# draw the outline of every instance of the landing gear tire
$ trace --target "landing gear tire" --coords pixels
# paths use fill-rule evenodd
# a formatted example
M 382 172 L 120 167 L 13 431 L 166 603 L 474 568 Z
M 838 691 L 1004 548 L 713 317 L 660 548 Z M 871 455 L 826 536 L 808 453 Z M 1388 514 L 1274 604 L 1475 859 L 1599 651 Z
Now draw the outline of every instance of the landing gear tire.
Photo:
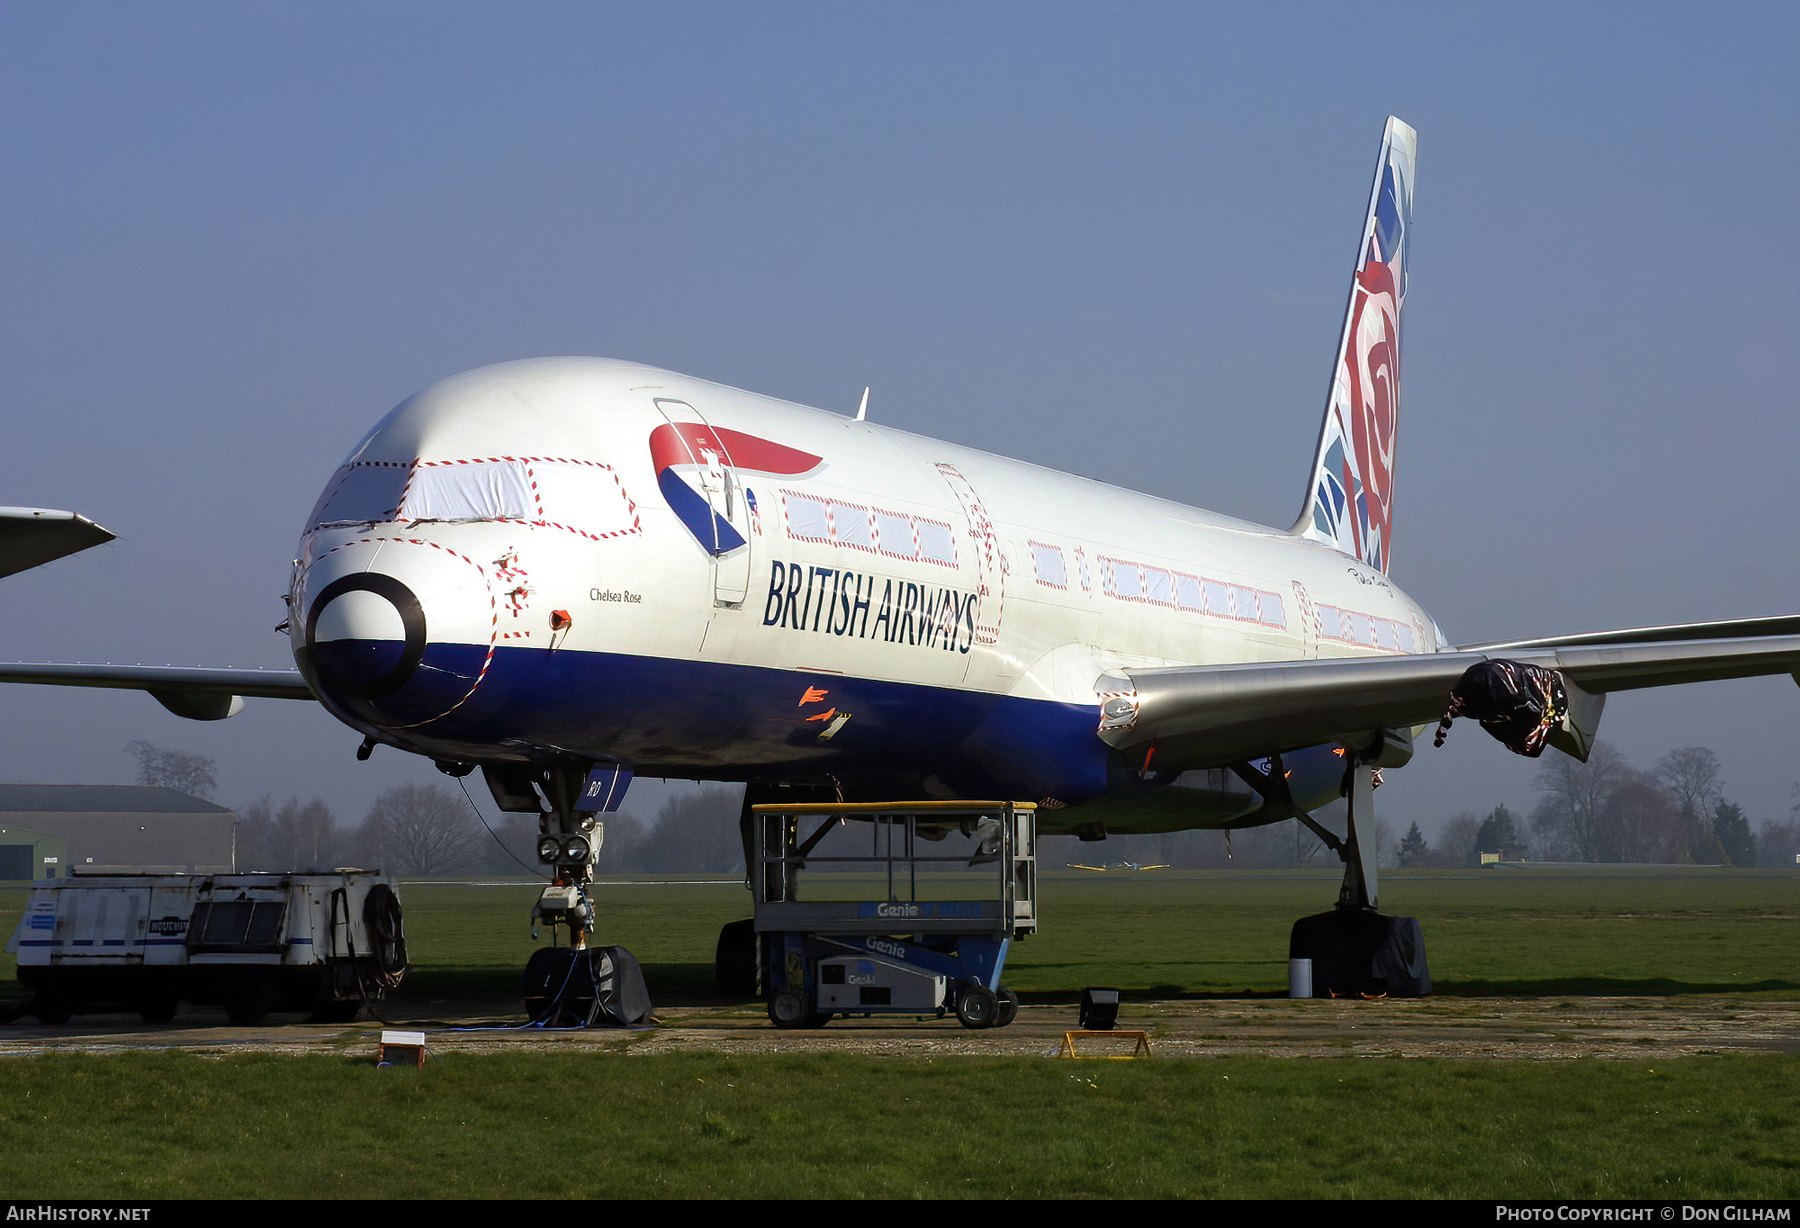
M 782 990 L 769 1000 L 768 1015 L 775 1027 L 783 1029 L 802 1029 L 823 1027 L 828 1017 L 809 1010 L 803 996 L 795 990 Z
M 1006 1027 L 1015 1020 L 1019 1006 L 1019 999 L 1016 993 L 1003 985 L 997 992 L 997 1012 L 992 1027 Z
M 552 1027 L 584 1027 L 590 1022 L 594 1007 L 595 989 L 591 961 L 587 952 L 561 948 L 539 948 L 529 959 L 524 976 L 523 996 L 528 1015 L 535 1024 Z
M 995 994 L 982 985 L 972 984 L 963 991 L 957 1002 L 956 1011 L 959 1021 L 965 1028 L 982 1029 L 996 1025 L 999 1011 L 999 1003 Z

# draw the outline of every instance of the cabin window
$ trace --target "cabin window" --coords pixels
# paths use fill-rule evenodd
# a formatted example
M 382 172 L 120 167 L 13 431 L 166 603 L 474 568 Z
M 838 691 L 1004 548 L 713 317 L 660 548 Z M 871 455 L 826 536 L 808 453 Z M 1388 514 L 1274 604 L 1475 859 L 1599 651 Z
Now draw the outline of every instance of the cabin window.
M 1033 562 L 1035 576 L 1038 583 L 1065 590 L 1068 586 L 1068 576 L 1062 549 L 1030 541 L 1029 545 Z
M 1119 560 L 1107 560 L 1112 576 L 1112 588 L 1115 595 L 1123 599 L 1132 600 L 1142 599 L 1143 591 L 1142 574 L 1140 568 L 1135 564 Z
M 1144 595 L 1147 600 L 1156 604 L 1169 605 L 1173 603 L 1170 573 L 1160 568 L 1146 567 L 1143 569 L 1144 583 Z
M 1197 577 L 1178 573 L 1174 578 L 1175 603 L 1181 608 L 1194 611 L 1203 610 L 1201 583 Z
M 866 550 L 874 550 L 872 525 L 868 509 L 862 506 L 834 501 L 829 505 L 834 539 L 841 545 Z
M 1210 579 L 1203 581 L 1203 595 L 1205 612 L 1211 615 L 1228 618 L 1232 616 L 1227 585 Z
M 827 505 L 825 501 L 808 496 L 783 491 L 783 498 L 789 536 L 800 540 L 829 541 L 831 536 Z
M 1261 619 L 1263 623 L 1282 628 L 1286 627 L 1285 607 L 1281 597 L 1277 593 L 1259 591 Z
M 1234 585 L 1230 587 L 1230 592 L 1235 618 L 1244 621 L 1259 621 L 1259 616 L 1256 590 Z
M 874 513 L 878 547 L 881 553 L 894 557 L 911 559 L 919 557 L 912 518 L 877 509 Z
M 950 526 L 946 523 L 920 518 L 914 521 L 919 545 L 919 556 L 926 560 L 954 567 L 957 561 L 953 534 Z

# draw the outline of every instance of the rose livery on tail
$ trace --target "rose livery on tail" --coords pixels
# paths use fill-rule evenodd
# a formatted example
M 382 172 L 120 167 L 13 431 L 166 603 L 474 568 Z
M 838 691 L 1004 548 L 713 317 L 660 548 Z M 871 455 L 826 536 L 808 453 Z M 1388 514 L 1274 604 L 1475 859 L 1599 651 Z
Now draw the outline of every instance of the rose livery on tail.
M 1411 129 L 1397 120 L 1390 120 L 1363 233 L 1309 496 L 1309 506 L 1294 531 L 1330 545 L 1384 573 L 1390 563 L 1394 456 L 1397 429 L 1401 310 L 1404 300 L 1416 137 Z
M 745 544 L 743 533 L 733 524 L 736 500 L 746 500 L 753 511 L 753 497 L 738 483 L 737 470 L 796 477 L 811 471 L 823 462 L 819 456 L 738 431 L 697 422 L 670 422 L 658 426 L 650 433 L 649 444 L 657 484 L 669 506 L 702 547 L 715 556 L 725 555 Z

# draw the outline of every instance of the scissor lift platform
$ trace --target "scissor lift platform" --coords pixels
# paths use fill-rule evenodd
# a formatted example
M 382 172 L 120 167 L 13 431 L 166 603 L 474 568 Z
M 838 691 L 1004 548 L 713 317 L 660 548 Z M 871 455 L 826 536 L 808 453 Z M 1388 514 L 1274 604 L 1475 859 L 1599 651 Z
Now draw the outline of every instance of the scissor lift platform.
M 755 926 L 771 1021 L 779 1028 L 818 1027 L 835 1015 L 940 1017 L 952 1011 L 967 1028 L 1005 1026 L 1016 1015 L 1017 999 L 1000 981 L 1011 942 L 1036 930 L 1036 804 L 986 800 L 766 804 L 753 806 Z

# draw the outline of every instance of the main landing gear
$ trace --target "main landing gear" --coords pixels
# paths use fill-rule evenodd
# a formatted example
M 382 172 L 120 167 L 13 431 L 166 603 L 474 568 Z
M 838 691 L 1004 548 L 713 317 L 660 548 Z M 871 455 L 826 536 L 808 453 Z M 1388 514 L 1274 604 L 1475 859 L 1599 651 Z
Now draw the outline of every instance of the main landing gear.
M 1373 796 L 1380 782 L 1379 757 L 1386 743 L 1379 743 L 1369 752 L 1344 751 L 1346 766 L 1342 795 L 1349 801 L 1346 835 L 1342 838 L 1293 805 L 1280 755 L 1271 756 L 1264 767 L 1242 764 L 1233 769 L 1269 802 L 1284 805 L 1344 862 L 1345 874 L 1335 909 L 1296 920 L 1291 932 L 1289 958 L 1311 960 L 1313 997 L 1374 996 L 1414 997 L 1430 995 L 1431 985 L 1421 927 L 1416 918 L 1389 916 L 1378 912 L 1378 874 Z
M 523 997 L 531 1021 L 545 1026 L 582 1027 L 605 1023 L 630 1026 L 648 1017 L 653 1009 L 638 964 L 625 948 L 591 946 L 596 915 L 590 893 L 594 865 L 605 836 L 601 815 L 616 810 L 631 781 L 631 769 L 564 757 L 542 768 L 524 765 L 484 765 L 484 775 L 502 811 L 539 814 L 538 859 L 553 875 L 532 911 L 534 938 L 539 922 L 551 928 L 552 946 L 535 951 L 524 970 Z M 558 930 L 567 930 L 567 946 L 554 946 Z

